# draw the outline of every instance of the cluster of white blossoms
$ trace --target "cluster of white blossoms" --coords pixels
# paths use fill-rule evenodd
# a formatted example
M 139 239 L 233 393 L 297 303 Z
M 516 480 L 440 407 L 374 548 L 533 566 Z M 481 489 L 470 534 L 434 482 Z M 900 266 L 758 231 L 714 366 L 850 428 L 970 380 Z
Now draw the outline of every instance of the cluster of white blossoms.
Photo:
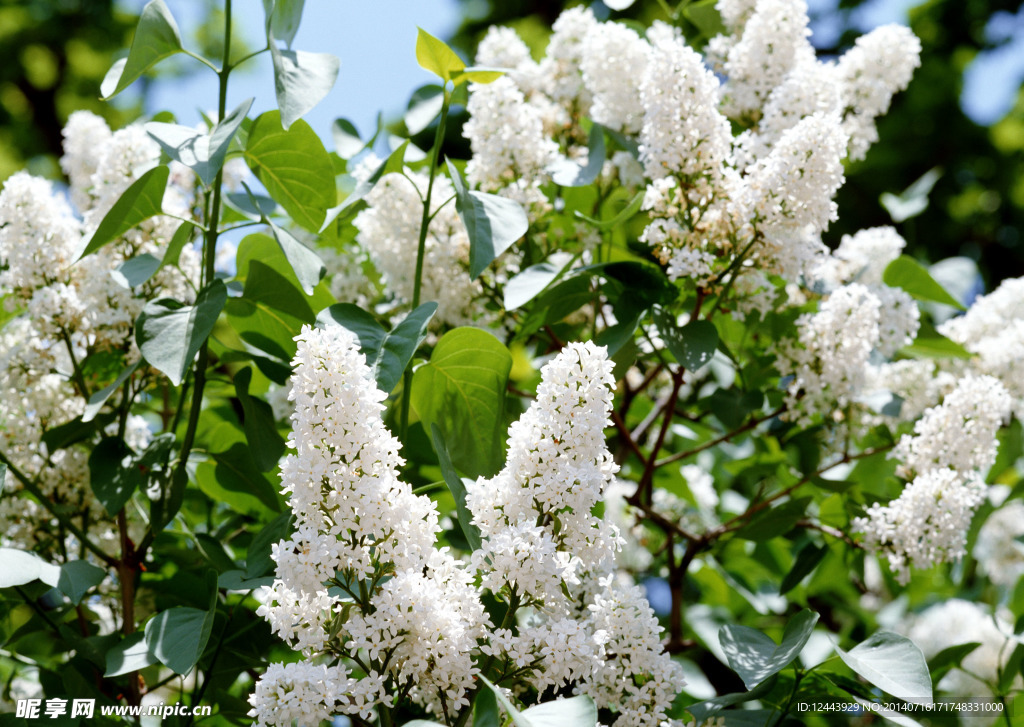
M 368 206 L 353 220 L 358 232 L 356 241 L 380 273 L 387 290 L 391 291 L 399 303 L 407 303 L 413 299 L 416 261 L 416 250 L 428 181 L 426 173 L 407 169 L 401 174 L 388 174 L 382 177 L 365 198 Z M 436 320 L 451 326 L 480 324 L 488 318 L 483 306 L 483 288 L 480 280 L 471 280 L 469 274 L 469 238 L 453 202 L 454 189 L 450 180 L 440 175 L 435 179 L 432 193 L 431 216 L 425 243 L 422 277 L 422 300 L 438 302 Z M 354 260 L 358 255 L 349 251 L 350 264 L 338 271 L 345 283 L 339 283 L 337 272 L 335 277 L 337 292 L 351 296 L 343 299 L 349 301 L 368 294 L 367 286 L 351 283 L 365 277 Z M 370 155 L 354 171 L 354 176 L 359 182 L 369 177 L 381 161 Z
M 913 435 L 903 435 L 892 455 L 901 461 L 897 472 L 911 480 L 899 497 L 885 505 L 876 503 L 852 523 L 855 530 L 864 532 L 866 545 L 886 554 L 891 567 L 901 582 L 909 581 L 911 567 L 927 568 L 939 563 L 957 560 L 965 554 L 967 532 L 975 512 L 984 499 L 986 490 L 983 478 L 995 460 L 997 448 L 996 433 L 1010 412 L 1010 396 L 999 381 L 991 377 L 969 375 L 961 379 L 940 405 L 927 409 L 915 425 Z
M 70 181 L 66 194 L 45 180 L 20 172 L 7 179 L 0 194 L 0 296 L 10 317 L 0 334 L 0 449 L 25 476 L 36 479 L 44 495 L 61 506 L 83 514 L 90 537 L 114 553 L 119 544 L 103 507 L 93 498 L 89 484 L 88 449 L 75 447 L 51 451 L 45 435 L 83 413 L 91 382 L 98 388 L 110 382 L 89 373 L 93 356 L 105 373 L 112 366 L 126 366 L 139 358 L 133 335 L 134 322 L 148 299 L 164 296 L 190 301 L 199 269 L 198 253 L 186 246 L 176 266 L 166 266 L 148 281 L 132 290 L 123 278 L 112 274 L 127 260 L 145 252 L 160 257 L 180 222 L 164 214 L 152 218 L 86 257 L 78 259 L 102 219 L 133 181 L 160 161 L 160 147 L 137 125 L 113 133 L 102 119 L 88 111 L 73 112 L 63 132 L 65 153 L 60 162 Z M 42 507 L 26 498 L 9 496 L 20 491 L 20 484 L 10 475 L 0 510 L 0 532 L 17 544 L 54 543 L 55 527 Z M 193 217 L 194 196 L 192 171 L 175 165 L 163 199 L 164 211 L 182 217 Z M 144 449 L 150 437 L 144 421 L 132 416 L 128 428 L 130 446 Z M 116 423 L 106 434 L 117 434 Z
M 543 368 L 535 404 L 510 428 L 508 464 L 496 477 L 467 486 L 467 503 L 484 544 L 464 563 L 434 544 L 440 528 L 434 505 L 398 479 L 398 445 L 381 420 L 383 398 L 353 334 L 333 323 L 322 329 L 305 328 L 299 336 L 290 396 L 295 405 L 289 455 L 281 465 L 282 489 L 296 518 L 295 534 L 272 547 L 277 575 L 259 610 L 277 634 L 303 653 L 301 665 L 274 666 L 260 681 L 251 701 L 258 724 L 288 725 L 300 715 L 367 714 L 377 706 L 389 706 L 399 691 L 435 715 L 454 714 L 470 705 L 477 673 L 492 668 L 536 689 L 569 685 L 618 713 L 618 727 L 659 725 L 683 681 L 679 668 L 661 648 L 660 627 L 638 589 L 615 576 L 615 554 L 620 541 L 617 529 L 592 513 L 616 470 L 603 438 L 611 403 L 611 365 L 604 348 L 573 342 Z M 490 622 L 481 598 L 485 590 L 506 603 L 509 612 L 499 629 Z
M 842 161 L 861 159 L 877 136 L 874 120 L 887 110 L 893 94 L 905 88 L 919 63 L 920 43 L 905 26 L 883 26 L 866 35 L 836 61 L 819 61 L 810 42 L 805 0 L 720 0 L 717 5 L 728 32 L 709 40 L 704 59 L 675 28 L 656 22 L 643 37 L 621 23 L 599 22 L 587 8 L 572 8 L 559 18 L 544 58 L 536 63 L 522 41 L 508 28 L 492 28 L 480 45 L 476 63 L 511 69 L 498 83 L 472 85 L 465 134 L 471 144 L 470 183 L 526 203 L 533 212 L 545 209 L 541 186 L 549 182 L 551 165 L 561 159 L 578 161 L 587 157 L 587 135 L 581 121 L 585 117 L 634 142 L 648 188 L 643 207 L 651 217 L 642 238 L 667 267 L 671 278 L 691 278 L 698 285 L 715 288 L 728 268 L 735 277 L 762 271 L 796 281 L 829 255 L 820 238 L 836 214 L 833 197 L 844 180 Z M 731 124 L 737 123 L 745 130 L 734 137 Z

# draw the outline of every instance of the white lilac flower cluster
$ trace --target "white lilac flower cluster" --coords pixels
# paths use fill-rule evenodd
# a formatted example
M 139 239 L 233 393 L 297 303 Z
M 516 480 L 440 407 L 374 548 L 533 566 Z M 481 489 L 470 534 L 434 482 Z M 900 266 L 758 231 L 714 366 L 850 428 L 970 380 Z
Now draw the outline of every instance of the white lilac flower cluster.
M 522 201 L 534 217 L 550 208 L 541 186 L 551 181 L 551 165 L 565 159 L 579 161 L 587 157 L 584 116 L 635 141 L 647 189 L 643 206 L 651 220 L 641 239 L 653 248 L 673 279 L 686 277 L 709 288 L 722 283 L 721 274 L 735 262 L 734 276 L 777 274 L 794 281 L 813 270 L 828 255 L 820 236 L 837 214 L 833 198 L 844 179 L 842 162 L 862 158 L 876 138 L 875 119 L 886 112 L 893 95 L 906 87 L 919 61 L 920 43 L 906 27 L 891 25 L 872 30 L 836 61 L 819 62 L 810 43 L 805 0 L 718 1 L 727 32 L 710 40 L 704 58 L 674 28 L 656 22 L 644 36 L 619 23 L 598 21 L 587 8 L 570 8 L 556 21 L 545 58 L 535 62 L 521 39 L 510 28 L 492 28 L 479 46 L 476 63 L 512 69 L 500 82 L 472 86 L 465 131 L 474 155 L 467 169 L 472 185 Z M 734 138 L 732 121 L 746 130 Z
M 884 505 L 876 503 L 852 523 L 855 530 L 864 532 L 866 545 L 886 554 L 890 566 L 903 584 L 909 580 L 911 567 L 927 568 L 939 563 L 957 560 L 965 554 L 967 532 L 974 514 L 985 497 L 984 477 L 995 461 L 997 447 L 996 433 L 1010 412 L 1011 397 L 1000 382 L 992 377 L 968 375 L 961 379 L 940 405 L 927 409 L 915 425 L 913 435 L 903 435 L 892 455 L 900 460 L 899 474 L 911 480 L 899 497 Z
M 51 451 L 44 442 L 45 433 L 83 414 L 86 394 L 74 381 L 76 370 L 93 355 L 120 358 L 123 367 L 139 358 L 132 333 L 135 320 L 147 299 L 163 296 L 189 301 L 199 270 L 198 254 L 188 246 L 182 250 L 177 266 L 165 266 L 147 282 L 133 289 L 112 273 L 127 260 L 144 252 L 160 257 L 180 223 L 167 215 L 155 216 L 86 257 L 78 259 L 102 219 L 133 181 L 160 161 L 160 147 L 137 125 L 113 133 L 102 119 L 87 111 L 73 112 L 63 132 L 65 153 L 60 162 L 70 181 L 66 196 L 48 181 L 20 172 L 7 179 L 0 194 L 0 294 L 9 317 L 0 335 L 0 449 L 22 473 L 37 480 L 43 494 L 62 506 L 82 513 L 90 535 L 113 552 L 118 544 L 103 507 L 91 496 L 86 449 L 76 447 Z M 17 542 L 20 547 L 52 541 L 50 518 L 38 504 L 26 498 L 5 496 L 0 504 L 0 542 Z M 163 210 L 180 217 L 193 216 L 193 174 L 186 167 L 175 165 L 163 199 Z M 143 419 L 130 417 L 127 435 L 131 447 L 144 448 L 151 437 Z M 6 495 L 16 493 L 21 486 L 9 476 Z
M 417 244 L 428 182 L 427 173 L 406 169 L 402 174 L 394 173 L 383 176 L 366 197 L 367 206 L 353 221 L 358 231 L 356 242 L 379 272 L 383 282 L 399 303 L 409 303 L 413 297 Z M 469 274 L 469 237 L 452 201 L 454 189 L 447 177 L 437 176 L 432 193 L 431 217 L 426 238 L 422 278 L 422 299 L 438 302 L 436 320 L 451 326 L 485 323 L 488 315 L 482 306 L 483 288 L 480 280 L 471 280 Z M 365 282 L 365 274 L 349 261 L 335 276 L 334 288 L 349 300 L 373 297 Z M 371 155 L 362 161 L 353 173 L 357 180 L 366 179 L 381 162 Z M 358 256 L 358 252 L 347 251 L 348 257 Z
M 274 665 L 259 681 L 250 713 L 260 725 L 288 725 L 334 713 L 369 715 L 377 705 L 390 706 L 399 690 L 435 715 L 453 714 L 469 706 L 476 674 L 491 666 L 538 690 L 569 685 L 618 713 L 618 727 L 658 725 L 683 682 L 680 670 L 662 650 L 659 624 L 639 589 L 614 575 L 619 530 L 591 513 L 616 470 L 603 438 L 611 403 L 611 366 L 602 347 L 573 342 L 543 368 L 535 404 L 510 428 L 508 463 L 496 477 L 467 485 L 467 504 L 484 543 L 466 563 L 434 545 L 439 528 L 435 506 L 398 479 L 398 445 L 380 419 L 383 400 L 353 334 L 333 324 L 323 329 L 305 328 L 299 337 L 290 397 L 295 405 L 290 445 L 295 451 L 282 462 L 282 489 L 296 518 L 296 533 L 273 547 L 277 576 L 259 611 L 278 635 L 303 654 L 299 664 Z M 510 615 L 495 629 L 481 604 L 484 590 L 506 603 Z

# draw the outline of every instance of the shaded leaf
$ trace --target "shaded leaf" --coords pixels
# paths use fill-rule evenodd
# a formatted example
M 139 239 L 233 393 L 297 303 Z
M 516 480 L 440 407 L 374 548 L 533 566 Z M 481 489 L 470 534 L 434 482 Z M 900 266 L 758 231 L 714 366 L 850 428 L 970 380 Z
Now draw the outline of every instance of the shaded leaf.
M 207 590 L 211 593 L 210 606 L 207 610 L 181 606 L 171 608 L 156 615 L 145 625 L 145 641 L 151 652 L 165 665 L 181 676 L 189 673 L 201 657 L 211 634 L 216 609 L 217 589 L 217 577 L 215 571 L 207 572 L 206 581 Z
M 113 382 L 104 388 L 93 393 L 85 407 L 82 417 L 82 422 L 88 422 L 93 420 L 101 410 L 104 404 L 111 395 L 124 384 L 140 364 L 136 361 L 123 370 Z
M 195 305 L 187 306 L 173 299 L 163 298 L 147 303 L 136 322 L 135 338 L 141 352 L 146 361 L 166 375 L 175 386 L 180 385 L 188 369 L 203 343 L 212 331 L 217 319 L 227 300 L 227 292 L 224 283 L 219 279 L 212 282 L 198 294 Z
M 265 220 L 272 232 L 274 237 L 292 268 L 304 291 L 308 295 L 312 295 L 315 287 L 326 272 L 326 268 L 322 260 L 317 253 L 303 244 L 287 231 L 268 220 Z
M 782 581 L 778 594 L 783 595 L 800 583 L 803 579 L 814 570 L 828 552 L 827 547 L 808 542 L 797 552 L 793 566 Z
M 114 677 L 140 670 L 159 662 L 159 660 L 146 641 L 144 632 L 137 632 L 127 636 L 118 644 L 108 650 L 105 657 L 106 669 L 104 677 Z
M 110 273 L 115 282 L 125 288 L 133 288 L 146 283 L 161 266 L 161 260 L 152 254 L 146 253 L 141 253 L 121 263 L 118 268 Z
M 98 443 L 89 456 L 90 485 L 96 497 L 104 506 L 109 515 L 117 515 L 144 479 L 131 460 L 132 451 L 121 437 L 106 437 Z
M 654 320 L 667 348 L 680 364 L 693 371 L 710 362 L 719 341 L 718 333 L 713 323 L 705 320 L 691 321 L 681 327 L 677 325 L 675 318 L 659 307 L 654 314 Z
M 562 253 L 555 253 L 547 260 L 529 267 L 516 274 L 503 288 L 505 310 L 511 311 L 523 306 L 539 294 L 563 272 L 572 259 L 569 255 Z
M 86 592 L 103 581 L 107 574 L 105 570 L 85 560 L 75 560 L 63 564 L 60 568 L 60 573 L 57 584 L 57 588 L 68 597 L 73 605 L 78 605 Z
M 470 243 L 470 278 L 475 279 L 502 253 L 525 234 L 529 226 L 529 221 L 521 206 L 515 201 L 496 195 L 468 190 L 460 173 L 450 161 L 446 160 L 456 194 L 456 206 L 458 213 L 466 228 Z
M 249 391 L 252 375 L 252 368 L 246 367 L 238 371 L 234 377 L 235 389 L 243 410 L 244 418 L 243 425 L 250 452 L 257 467 L 264 472 L 274 469 L 285 452 L 285 442 L 277 430 L 273 411 L 267 402 L 250 396 Z
M 264 528 L 252 538 L 247 552 L 245 578 L 251 579 L 263 576 L 273 571 L 275 564 L 271 557 L 271 546 L 289 537 L 292 527 L 292 515 L 289 511 L 282 513 L 269 522 Z
M 84 249 L 80 257 L 85 257 L 135 227 L 142 222 L 162 212 L 162 202 L 168 179 L 170 169 L 162 164 L 145 172 L 126 189 L 104 217 Z
M 299 27 L 303 11 L 305 0 L 263 0 L 267 26 L 274 37 L 283 40 L 290 46 L 293 41 Z
M 454 467 L 443 440 L 440 429 L 432 422 L 431 427 L 431 438 L 445 482 L 455 501 L 457 518 L 471 550 L 476 551 L 481 547 L 481 535 L 479 529 L 473 522 L 473 516 L 466 503 L 466 488 Z
M 605 145 L 603 127 L 598 124 L 593 124 L 589 135 L 587 164 L 581 165 L 566 158 L 561 158 L 547 170 L 552 175 L 552 179 L 557 185 L 565 187 L 573 187 L 586 186 L 596 180 L 603 167 L 605 159 Z
M 324 222 L 320 229 L 321 232 L 338 217 L 341 213 L 361 200 L 370 192 L 378 181 L 386 174 L 401 172 L 404 166 L 405 154 L 410 144 L 407 139 L 395 149 L 385 161 L 381 163 L 367 179 L 359 182 L 351 193 L 347 195 L 341 203 L 327 211 Z
M 332 135 L 335 146 L 335 152 L 343 159 L 350 159 L 361 151 L 366 146 L 359 136 L 358 131 L 352 122 L 345 118 L 337 118 L 332 125 Z
M 508 375 L 511 369 L 512 358 L 507 348 L 489 333 L 476 328 L 464 327 L 447 332 L 439 341 L 429 362 L 419 367 L 414 374 L 410 401 L 426 428 L 436 423 L 449 450 L 453 464 L 469 477 L 492 476 L 500 469 L 504 460 L 505 404 Z

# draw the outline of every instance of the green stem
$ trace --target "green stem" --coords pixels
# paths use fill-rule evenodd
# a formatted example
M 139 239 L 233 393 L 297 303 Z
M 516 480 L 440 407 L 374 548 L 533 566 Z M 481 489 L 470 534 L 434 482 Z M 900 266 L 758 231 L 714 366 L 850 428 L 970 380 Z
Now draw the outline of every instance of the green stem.
M 31 480 L 21 472 L 19 468 L 12 463 L 4 453 L 0 452 L 0 461 L 7 466 L 8 470 L 37 501 L 59 521 L 61 525 L 78 538 L 83 546 L 87 548 L 103 562 L 109 566 L 115 566 L 117 561 L 89 540 L 86 534 L 69 519 L 57 511 L 55 505 L 44 495 L 35 482 Z
M 432 215 L 430 210 L 433 187 L 438 167 L 440 152 L 443 141 L 451 95 L 446 86 L 443 95 L 443 103 L 430 159 L 428 184 L 424 200 L 419 235 L 413 287 L 412 309 L 415 310 L 420 304 L 423 265 L 426 240 Z M 403 374 L 403 386 L 400 424 L 401 438 L 404 443 L 407 439 L 412 375 L 411 369 L 407 368 Z
M 176 469 L 179 477 L 185 475 L 189 456 L 194 444 L 202 406 L 203 395 L 206 381 L 206 371 L 209 361 L 208 338 L 201 345 L 194 373 L 194 383 L 188 421 Z M 204 243 L 204 265 L 202 278 L 204 285 L 208 285 L 215 277 L 216 248 L 219 231 L 218 226 L 221 203 L 221 192 L 223 180 L 223 168 L 217 172 L 214 184 L 212 201 Z M 219 86 L 218 105 L 218 120 L 223 119 L 226 113 L 228 80 L 231 70 L 229 63 L 232 20 L 232 0 L 225 0 L 225 36 L 223 54 L 222 70 L 218 71 Z M 140 552 L 140 558 L 144 556 L 144 552 Z
M 74 353 L 73 346 L 69 335 L 65 328 L 61 325 L 60 331 L 71 361 L 73 369 L 73 379 L 80 394 L 87 402 L 90 398 L 90 394 L 81 369 Z

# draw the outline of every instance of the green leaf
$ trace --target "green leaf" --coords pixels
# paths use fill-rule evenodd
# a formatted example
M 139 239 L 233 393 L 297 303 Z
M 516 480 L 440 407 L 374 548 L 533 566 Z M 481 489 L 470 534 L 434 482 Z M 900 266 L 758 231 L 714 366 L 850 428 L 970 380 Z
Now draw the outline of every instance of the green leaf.
M 270 49 L 273 63 L 276 97 L 281 116 L 282 127 L 286 130 L 318 104 L 328 94 L 335 84 L 340 69 L 340 60 L 334 54 L 286 50 L 279 49 L 271 36 Z
M 574 214 L 579 218 L 588 222 L 600 230 L 606 230 L 615 228 L 623 224 L 639 212 L 642 206 L 645 193 L 642 191 L 637 193 L 623 209 L 611 219 L 603 221 L 594 219 L 583 214 L 577 210 Z
M 581 165 L 566 158 L 561 158 L 546 170 L 552 175 L 552 179 L 557 185 L 565 187 L 577 187 L 589 185 L 597 178 L 603 167 L 605 159 L 605 145 L 603 127 L 595 123 L 590 130 L 588 145 L 589 151 L 586 165 Z
M 972 357 L 971 353 L 960 344 L 938 333 L 930 323 L 923 321 L 915 341 L 910 345 L 900 349 L 899 353 L 906 356 L 919 359 L 923 358 L 936 359 L 951 358 L 968 359 Z
M 809 541 L 797 552 L 793 566 L 782 581 L 778 594 L 783 595 L 800 583 L 803 579 L 814 570 L 828 552 L 828 548 L 824 546 L 819 546 Z
M 748 690 L 752 690 L 768 678 L 786 668 L 800 654 L 818 620 L 817 613 L 804 609 L 787 623 L 781 644 L 777 645 L 772 639 L 757 630 L 739 625 L 724 625 L 719 632 L 719 640 L 731 668 L 738 673 Z
M 845 652 L 837 646 L 836 651 L 842 660 L 856 673 L 887 693 L 904 700 L 924 704 L 932 704 L 932 682 L 924 655 L 914 643 L 905 637 L 891 632 L 881 631 L 873 635 L 866 641 Z
M 127 289 L 133 288 L 143 284 L 149 280 L 161 266 L 161 260 L 150 253 L 141 253 L 121 263 L 118 268 L 110 273 L 115 282 Z
M 563 253 L 556 253 L 543 262 L 530 266 L 513 277 L 504 287 L 504 306 L 506 310 L 511 311 L 518 309 L 533 299 L 565 271 L 566 266 L 572 261 L 571 257 Z
M 906 255 L 902 255 L 887 266 L 883 274 L 883 281 L 887 286 L 900 288 L 917 300 L 937 302 L 952 306 L 962 311 L 967 309 L 943 288 L 920 263 Z
M 489 84 L 501 77 L 507 72 L 505 69 L 479 66 L 471 66 L 459 71 L 452 71 L 452 80 L 455 86 L 470 82 L 481 84 Z
M 0 463 L 0 494 L 1 496 L 4 488 L 7 470 L 7 465 Z
M 372 315 L 352 304 L 336 304 L 320 312 L 316 321 L 321 327 L 332 321 L 355 333 L 360 343 L 360 348 L 373 372 L 379 388 L 389 395 L 394 389 L 419 346 L 425 338 L 428 325 L 437 308 L 437 303 L 427 302 L 411 312 L 393 329 L 389 332 L 380 325 Z
M 139 470 L 131 460 L 132 451 L 121 437 L 105 437 L 98 443 L 89 456 L 90 484 L 94 493 L 110 515 L 116 515 L 123 508 L 143 479 Z
M 446 160 L 456 194 L 456 209 L 466 228 L 470 243 L 470 278 L 475 279 L 502 253 L 525 234 L 529 226 L 529 221 L 521 206 L 514 201 L 497 195 L 468 190 L 460 173 L 450 161 Z
M 464 62 L 442 41 L 428 33 L 419 27 L 416 45 L 416 57 L 419 64 L 424 69 L 433 73 L 446 82 L 451 80 L 454 72 L 463 71 L 466 67 Z
M 410 401 L 426 428 L 435 423 L 449 447 L 453 464 L 469 477 L 492 476 L 500 469 L 504 461 L 505 407 L 507 382 L 512 363 L 511 353 L 492 335 L 477 328 L 463 327 L 448 332 L 439 341 L 429 362 L 419 367 L 414 374 Z
M 137 632 L 127 636 L 118 644 L 107 651 L 105 659 L 106 666 L 105 677 L 114 677 L 143 669 L 159 662 L 159 660 L 146 641 L 144 632 Z
M 103 581 L 107 574 L 105 570 L 85 560 L 75 560 L 63 564 L 60 568 L 60 574 L 58 579 L 57 588 L 69 598 L 72 603 L 77 606 L 86 592 Z
M 683 14 L 701 33 L 704 37 L 709 39 L 719 34 L 725 33 L 726 29 L 716 6 L 716 0 L 699 0 L 686 6 L 683 10 Z
M 93 420 L 86 422 L 80 417 L 49 429 L 42 435 L 41 440 L 51 452 L 67 447 L 90 437 L 97 431 L 103 428 L 116 418 L 115 413 L 109 412 L 104 414 L 97 415 Z
M 178 227 L 174 234 L 165 251 L 158 270 L 168 266 L 174 266 L 178 263 L 182 249 L 190 242 L 192 234 L 196 226 L 189 222 L 183 222 Z
M 193 128 L 169 123 L 151 122 L 145 125 L 145 130 L 161 147 L 169 157 L 193 169 L 205 185 L 213 184 L 217 174 L 223 166 L 230 144 L 245 118 L 254 100 L 250 97 L 233 110 L 220 122 L 215 126 L 210 134 L 205 134 Z
M 481 536 L 479 528 L 473 523 L 473 516 L 466 504 L 466 488 L 454 467 L 438 426 L 431 423 L 431 438 L 434 450 L 437 455 L 444 480 L 455 501 L 457 518 L 468 543 L 472 551 L 478 550 L 481 545 Z
M 235 389 L 243 410 L 244 419 L 243 424 L 246 437 L 253 460 L 258 469 L 265 472 L 274 469 L 285 452 L 285 442 L 277 430 L 272 409 L 267 402 L 250 396 L 249 391 L 252 375 L 252 368 L 246 367 L 238 371 L 234 377 Z
M 692 371 L 696 370 L 710 362 L 719 341 L 718 333 L 713 323 L 706 320 L 691 321 L 680 328 L 677 324 L 675 318 L 662 308 L 658 308 L 653 315 L 655 323 L 666 347 L 683 366 Z
M 249 193 L 231 193 L 224 196 L 227 206 L 249 219 L 256 221 L 261 221 L 265 218 L 278 214 L 278 204 L 269 197 Z
M 85 257 L 135 227 L 142 222 L 162 212 L 162 201 L 166 189 L 169 173 L 169 167 L 161 165 L 147 171 L 128 187 L 103 218 L 80 257 Z
M 319 230 L 325 218 L 326 210 L 334 205 L 337 199 L 333 167 L 329 155 L 315 132 L 302 120 L 294 121 L 286 131 L 282 126 L 280 111 L 272 110 L 260 115 L 252 124 L 244 153 L 247 164 L 273 199 L 277 201 L 297 224 L 311 231 Z
M 114 64 L 101 84 L 101 95 L 105 100 L 115 96 L 159 62 L 183 50 L 179 31 L 176 22 L 163 0 L 151 0 L 142 10 L 127 58 Z
M 216 611 L 217 591 L 217 578 L 216 571 L 207 571 L 206 582 L 207 590 L 211 592 L 210 607 L 206 610 L 181 606 L 175 607 L 159 613 L 145 625 L 145 642 L 154 655 L 165 665 L 181 676 L 189 673 L 201 657 L 211 633 Z
M 226 451 L 213 454 L 213 459 L 216 464 L 214 472 L 218 484 L 226 490 L 245 494 L 254 497 L 273 512 L 280 512 L 281 508 L 276 487 L 262 473 L 255 463 L 256 459 L 251 448 L 237 441 Z
M 501 727 L 501 721 L 497 706 L 497 702 L 493 692 L 490 689 L 478 691 L 474 704 L 473 727 Z
M 950 670 L 959 666 L 964 658 L 981 646 L 981 642 L 969 642 L 951 646 L 942 650 L 928 661 L 928 667 L 933 683 L 938 682 Z
M 251 539 L 247 554 L 245 575 L 247 579 L 257 578 L 274 571 L 275 564 L 271 557 L 271 546 L 289 537 L 292 529 L 292 515 L 290 511 L 282 513 L 276 517 Z
M 312 295 L 315 287 L 326 272 L 326 267 L 318 254 L 300 242 L 287 231 L 279 227 L 269 220 L 265 220 L 271 229 L 274 237 L 292 268 L 304 291 L 308 295 Z
M 1 547 L 0 552 L 0 560 L 3 564 L 0 574 L 0 588 L 5 588 L 24 585 L 38 579 L 49 586 L 56 587 L 60 576 L 60 568 L 45 561 L 36 554 L 11 548 Z
M 923 212 L 927 208 L 929 201 L 928 197 L 933 187 L 942 175 L 942 168 L 936 167 L 928 171 L 898 195 L 886 192 L 881 194 L 880 202 L 895 223 L 900 223 Z
M 136 341 L 145 360 L 166 375 L 174 386 L 179 386 L 202 344 L 210 334 L 227 299 L 227 291 L 223 282 L 217 278 L 198 294 L 195 305 L 187 306 L 173 299 L 165 298 L 148 302 L 136 322 Z
M 273 576 L 267 576 L 256 578 L 247 578 L 244 571 L 240 569 L 236 569 L 221 573 L 218 578 L 218 584 L 219 588 L 226 590 L 248 591 L 259 587 L 272 585 L 274 580 Z
M 310 303 L 300 290 L 297 280 L 291 280 L 272 266 L 257 259 L 250 260 L 243 293 L 243 299 L 265 305 L 275 310 L 285 313 L 303 323 L 313 323 L 316 319 Z
M 121 372 L 118 376 L 112 383 L 100 390 L 95 392 L 91 395 L 82 415 L 82 423 L 91 422 L 101 410 L 104 404 L 111 395 L 124 384 L 140 364 L 136 361 Z
M 764 681 L 756 688 L 747 692 L 727 694 L 700 702 L 685 708 L 698 722 L 702 723 L 718 714 L 727 707 L 745 702 L 756 700 L 768 694 L 774 687 L 778 679 L 775 675 Z
M 266 16 L 266 25 L 275 38 L 283 40 L 290 46 L 293 41 L 299 27 L 303 11 L 305 0 L 264 0 L 263 3 Z
M 744 526 L 737 531 L 736 536 L 753 541 L 765 541 L 789 532 L 804 516 L 812 497 L 791 499 L 776 507 L 763 511 L 756 515 Z

